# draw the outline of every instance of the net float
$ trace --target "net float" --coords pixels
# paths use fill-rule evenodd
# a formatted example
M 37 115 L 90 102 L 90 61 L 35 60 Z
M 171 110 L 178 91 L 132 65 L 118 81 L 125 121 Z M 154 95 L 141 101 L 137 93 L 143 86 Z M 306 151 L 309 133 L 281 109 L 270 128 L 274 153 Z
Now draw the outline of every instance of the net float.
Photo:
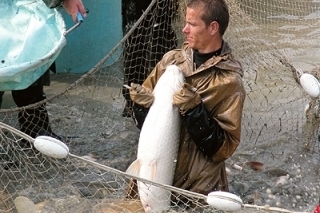
M 320 84 L 318 80 L 312 75 L 307 73 L 303 73 L 300 77 L 299 80 L 302 87 L 308 95 L 314 98 L 318 97 L 320 94 Z
M 207 203 L 214 208 L 225 211 L 237 211 L 241 210 L 243 203 L 242 199 L 238 196 L 232 193 L 223 191 L 213 191 L 215 192 L 210 192 L 207 197 Z
M 34 144 L 34 146 L 38 151 L 47 156 L 60 159 L 61 158 L 65 158 L 69 153 L 69 149 L 67 145 L 61 141 L 52 137 L 46 136 L 40 136 L 36 137 L 33 144 Z

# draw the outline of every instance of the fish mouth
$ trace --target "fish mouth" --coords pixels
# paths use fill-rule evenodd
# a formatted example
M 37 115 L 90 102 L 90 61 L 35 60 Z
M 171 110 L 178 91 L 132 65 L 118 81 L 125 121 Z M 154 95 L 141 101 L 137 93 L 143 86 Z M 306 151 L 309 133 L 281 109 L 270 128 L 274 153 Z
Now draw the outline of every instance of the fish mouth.
M 152 208 L 150 206 L 146 205 L 144 207 L 145 213 L 152 213 Z

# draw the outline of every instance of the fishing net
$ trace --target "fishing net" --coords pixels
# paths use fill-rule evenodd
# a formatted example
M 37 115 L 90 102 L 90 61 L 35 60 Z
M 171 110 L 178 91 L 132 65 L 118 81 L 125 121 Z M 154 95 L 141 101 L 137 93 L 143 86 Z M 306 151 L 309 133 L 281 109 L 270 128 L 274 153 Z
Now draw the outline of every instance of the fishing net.
M 36 104 L 21 108 L 16 108 L 9 92 L 5 93 L 0 114 L 0 212 L 16 212 L 15 200 L 22 196 L 31 200 L 39 212 L 144 212 L 139 200 L 126 197 L 129 182 L 132 178 L 170 190 L 175 198 L 185 198 L 179 203 L 173 203 L 169 212 L 220 212 L 206 204 L 206 196 L 150 182 L 125 174 L 126 169 L 136 157 L 139 132 L 130 117 L 131 103 L 126 101 L 127 91 L 122 86 L 131 82 L 141 83 L 164 52 L 181 45 L 183 41 L 181 30 L 183 26 L 186 1 L 153 0 L 141 10 L 136 9 L 129 1 L 123 7 L 123 13 L 128 17 L 124 22 L 124 38 L 95 66 L 84 75 L 59 73 L 51 76 L 51 86 L 45 88 L 47 99 Z M 255 1 L 251 0 L 228 1 L 231 16 L 230 25 L 224 38 L 230 43 L 236 58 L 240 60 L 245 71 L 244 80 L 247 94 L 243 115 L 241 144 L 232 157 L 226 161 L 230 192 L 240 196 L 244 203 L 241 212 L 265 212 L 269 210 L 276 212 L 310 212 L 319 201 L 319 143 L 318 139 L 319 119 L 319 99 L 310 97 L 299 84 L 299 70 L 319 77 L 317 58 L 319 47 L 319 10 L 320 2 L 308 0 Z M 44 112 L 45 105 L 51 129 L 64 138 L 70 150 L 70 154 L 64 159 L 55 159 L 44 155 L 32 147 L 33 138 L 19 131 L 20 128 L 30 124 L 29 118 L 37 119 L 38 111 Z M 142 11 L 138 19 L 130 17 L 136 11 Z M 119 50 L 123 51 L 121 55 L 116 54 Z M 258 168 L 257 162 L 264 163 Z M 26 120 L 19 117 L 27 116 Z

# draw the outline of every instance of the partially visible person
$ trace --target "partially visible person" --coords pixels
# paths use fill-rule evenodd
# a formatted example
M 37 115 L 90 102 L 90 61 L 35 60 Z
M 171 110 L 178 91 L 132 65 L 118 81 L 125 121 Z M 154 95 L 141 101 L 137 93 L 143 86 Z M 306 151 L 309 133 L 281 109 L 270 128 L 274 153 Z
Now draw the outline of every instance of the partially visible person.
M 178 7 L 178 1 L 166 0 L 158 0 L 136 29 L 132 33 L 128 38 L 124 44 L 123 52 L 124 68 L 124 84 L 130 85 L 133 82 L 141 84 L 145 80 L 149 73 L 151 67 L 153 68 L 166 52 L 177 47 L 177 38 L 172 26 Z M 141 1 L 139 0 L 122 0 L 122 23 L 124 35 L 125 35 L 143 14 L 152 1 L 152 0 Z M 122 93 L 126 101 L 126 104 L 122 114 L 125 117 L 131 117 L 132 111 L 132 102 L 127 88 L 123 88 Z
M 225 191 L 229 190 L 225 166 L 225 160 L 232 156 L 240 142 L 242 113 L 246 94 L 242 78 L 243 72 L 241 64 L 232 55 L 230 46 L 223 38 L 229 22 L 229 13 L 227 3 L 223 0 L 189 0 L 186 11 L 186 23 L 182 31 L 185 35 L 187 40 L 181 48 L 167 52 L 142 84 L 131 84 L 130 95 L 133 102 L 133 117 L 138 128 L 141 128 L 154 98 L 152 92 L 159 79 L 169 65 L 177 65 L 185 75 L 185 83 L 180 91 L 174 95 L 173 102 L 180 110 L 182 121 L 180 140 L 180 144 L 173 185 L 177 187 L 206 195 L 212 191 L 220 190 Z M 135 190 L 128 191 L 128 197 L 135 197 Z M 137 187 L 132 182 L 132 187 Z
M 84 18 L 85 16 L 86 18 L 87 14 L 86 9 L 85 9 L 83 4 L 81 0 L 64 0 L 63 2 L 63 6 L 67 13 L 72 16 L 73 21 L 76 22 L 77 22 L 77 16 L 78 12 L 80 12 Z
M 24 109 L 19 112 L 18 117 L 18 121 L 20 126 L 20 130 L 34 138 L 40 135 L 45 135 L 54 137 L 61 140 L 65 140 L 65 138 L 58 135 L 54 133 L 50 126 L 48 112 L 47 112 L 45 104 L 43 104 L 34 109 Z M 37 103 L 45 99 L 44 86 L 50 86 L 50 70 L 56 72 L 55 62 L 53 63 L 47 71 L 37 80 L 30 86 L 28 88 L 20 90 L 15 90 L 11 91 L 13 99 L 15 103 L 18 107 L 22 107 Z M 71 15 L 75 22 L 78 11 L 85 17 L 86 13 L 84 6 L 81 0 L 64 0 L 63 6 L 67 12 L 67 13 Z M 4 92 L 0 90 L 0 107 L 1 109 L 2 99 Z
M 315 208 L 313 212 L 314 213 L 320 213 L 320 204 L 318 204 Z M 319 203 L 320 203 L 320 202 L 319 201 Z

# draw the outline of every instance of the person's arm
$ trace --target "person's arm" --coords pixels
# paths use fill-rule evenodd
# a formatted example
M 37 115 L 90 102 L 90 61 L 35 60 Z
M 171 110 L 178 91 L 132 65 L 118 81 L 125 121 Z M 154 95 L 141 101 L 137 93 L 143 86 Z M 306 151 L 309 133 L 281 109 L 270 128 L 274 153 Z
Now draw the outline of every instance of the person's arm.
M 245 92 L 243 87 L 239 83 L 239 85 L 234 91 L 231 95 L 224 99 L 221 105 L 217 108 L 216 113 L 214 119 L 225 132 L 225 138 L 221 146 L 217 152 L 211 157 L 214 162 L 220 162 L 225 160 L 229 158 L 234 152 L 240 143 L 241 131 L 242 112 L 245 96 Z M 229 84 L 231 89 L 232 85 Z
M 215 162 L 220 162 L 230 157 L 237 147 L 240 141 L 242 111 L 245 94 L 241 81 L 236 77 L 229 76 L 228 81 L 217 81 L 213 80 L 210 85 L 205 88 L 200 88 L 201 94 L 209 94 L 205 97 L 202 97 L 191 85 L 185 84 L 179 92 L 174 95 L 173 103 L 179 108 L 188 132 L 196 145 L 204 154 L 204 156 L 209 157 Z
M 207 157 L 212 157 L 219 150 L 223 143 L 225 139 L 225 132 L 213 118 L 211 118 L 208 112 L 205 108 L 202 102 L 201 103 L 192 109 L 191 109 L 182 115 L 183 121 L 186 125 L 187 130 L 196 145 L 203 153 Z
M 132 116 L 134 121 L 137 128 L 141 130 L 142 127 L 148 113 L 150 108 L 147 108 L 140 105 L 136 103 L 134 103 L 133 108 L 133 116 Z
M 136 125 L 140 130 L 148 113 L 149 109 L 153 102 L 154 98 L 152 92 L 148 89 L 138 84 L 132 83 L 129 91 L 131 100 L 133 101 L 133 112 L 132 116 Z
M 213 156 L 219 149 L 222 145 L 224 141 L 225 137 L 225 133 L 223 129 L 219 126 L 218 122 L 211 117 L 209 113 L 206 109 L 201 99 L 200 95 L 193 86 L 187 83 L 184 83 L 180 91 L 175 94 L 173 98 L 173 104 L 178 106 L 182 116 L 182 120 L 185 125 L 187 130 L 197 147 L 203 152 L 204 156 L 209 157 Z
M 64 8 L 69 15 L 71 15 L 74 22 L 77 22 L 77 15 L 79 11 L 83 17 L 86 17 L 86 11 L 83 4 L 81 0 L 64 0 L 63 5 Z
M 148 76 L 145 80 L 142 85 L 139 85 L 135 84 L 131 85 L 131 89 L 129 91 L 130 93 L 130 97 L 133 102 L 133 112 L 132 116 L 136 126 L 140 129 L 141 129 L 145 119 L 149 111 L 149 109 L 154 99 L 152 92 L 155 86 L 157 81 L 163 73 L 164 72 L 167 65 L 165 60 L 161 61 L 160 61 Z

